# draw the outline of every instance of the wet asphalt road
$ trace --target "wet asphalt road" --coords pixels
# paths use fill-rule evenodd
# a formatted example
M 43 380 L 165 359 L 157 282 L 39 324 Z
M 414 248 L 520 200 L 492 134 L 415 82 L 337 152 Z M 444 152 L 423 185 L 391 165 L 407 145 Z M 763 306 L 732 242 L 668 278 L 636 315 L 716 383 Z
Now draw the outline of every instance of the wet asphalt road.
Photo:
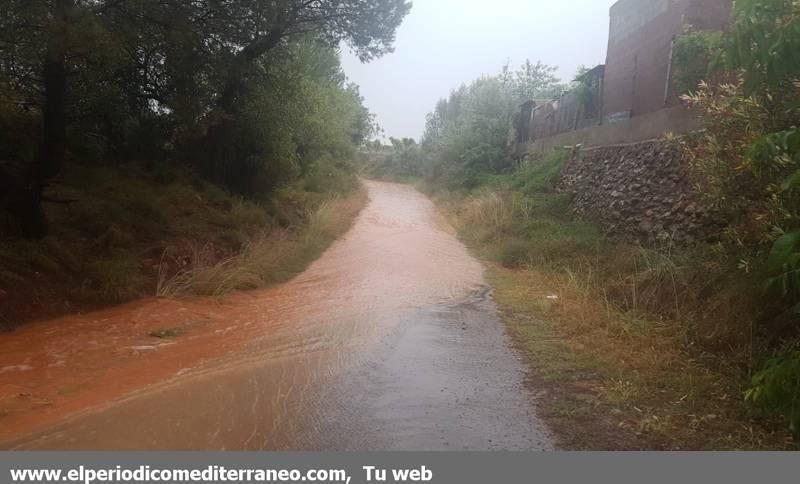
M 0 335 L 0 368 L 12 368 L 0 373 L 0 402 L 17 402 L 5 419 L 13 426 L 0 440 L 6 448 L 97 450 L 549 450 L 552 444 L 524 384 L 525 368 L 499 321 L 479 263 L 466 252 L 426 198 L 408 186 L 369 181 L 370 201 L 350 232 L 294 281 L 275 288 L 233 297 L 219 306 L 195 301 L 172 305 L 155 301 L 105 312 L 102 317 L 79 317 L 45 323 L 29 333 Z M 199 322 L 187 338 L 145 351 L 135 342 L 144 328 L 187 315 Z M 69 339 L 89 327 L 96 330 L 90 355 Z M 21 397 L 49 401 L 43 409 L 18 403 Z M 160 368 L 165 375 L 157 380 L 150 377 Z M 119 345 L 135 349 L 120 356 Z

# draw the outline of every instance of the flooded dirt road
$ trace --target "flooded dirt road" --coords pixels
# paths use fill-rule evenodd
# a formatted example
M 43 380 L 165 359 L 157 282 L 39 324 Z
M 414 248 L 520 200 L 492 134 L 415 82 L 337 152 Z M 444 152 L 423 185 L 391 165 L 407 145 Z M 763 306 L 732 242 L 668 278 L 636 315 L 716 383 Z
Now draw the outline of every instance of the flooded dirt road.
M 29 325 L 0 336 L 0 447 L 21 449 L 274 450 L 425 450 L 549 449 L 551 444 L 524 385 L 524 367 L 497 318 L 479 263 L 466 252 L 426 198 L 408 186 L 368 181 L 370 201 L 349 232 L 306 271 L 291 282 L 262 291 L 237 294 L 220 301 L 143 301 L 99 312 Z M 160 331 L 175 336 L 161 339 L 150 335 Z

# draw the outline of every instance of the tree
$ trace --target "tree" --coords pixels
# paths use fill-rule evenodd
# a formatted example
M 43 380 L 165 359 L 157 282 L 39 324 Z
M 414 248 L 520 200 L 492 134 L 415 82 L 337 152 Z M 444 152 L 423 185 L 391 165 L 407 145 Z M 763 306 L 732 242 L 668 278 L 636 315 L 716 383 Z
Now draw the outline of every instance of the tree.
M 27 237 L 41 237 L 47 230 L 41 207 L 47 186 L 69 156 L 89 161 L 144 159 L 150 168 L 161 158 L 179 156 L 192 161 L 201 173 L 243 194 L 275 185 L 290 166 L 302 172 L 296 160 L 313 158 L 323 152 L 337 155 L 368 138 L 375 128 L 374 119 L 366 109 L 356 86 L 347 86 L 338 61 L 338 45 L 345 42 L 364 62 L 391 51 L 396 29 L 412 5 L 404 0 L 158 0 L 0 0 L 0 86 L 2 99 L 14 99 L 42 123 L 34 137 L 39 140 L 38 155 L 27 160 L 27 181 L 14 194 L 10 209 Z M 270 133 L 252 122 L 275 120 L 280 108 L 293 116 L 302 109 L 306 115 L 288 128 L 275 125 Z M 273 174 L 277 178 L 254 189 L 254 172 L 262 179 Z M 300 99 L 301 91 L 319 102 L 313 105 Z M 298 53 L 295 46 L 312 43 L 317 46 Z M 335 113 L 344 123 L 330 121 Z
M 39 150 L 29 165 L 24 183 L 11 198 L 11 212 L 17 219 L 22 232 L 26 237 L 37 238 L 46 234 L 47 229 L 41 205 L 45 198 L 43 194 L 50 180 L 58 174 L 66 158 L 69 143 L 67 130 L 71 117 L 79 117 L 87 100 L 80 91 L 87 92 L 91 89 L 97 99 L 97 91 L 102 89 L 101 77 L 90 79 L 91 75 L 103 72 L 102 66 L 109 66 L 115 51 L 99 39 L 104 35 L 100 19 L 120 3 L 85 0 L 62 0 L 27 2 L 16 0 L 4 0 L 0 6 L 0 23 L 7 35 L 0 39 L 0 67 L 10 82 L 11 89 L 24 99 L 27 107 L 36 107 L 40 114 L 42 129 Z
M 724 50 L 724 65 L 732 69 L 742 70 L 745 75 L 745 94 L 752 94 L 767 88 L 777 88 L 786 82 L 800 78 L 800 6 L 796 0 L 741 0 L 736 2 L 733 26 L 725 37 Z
M 515 102 L 520 104 L 530 100 L 538 100 L 550 98 L 559 94 L 565 88 L 555 74 L 557 67 L 544 64 L 539 60 L 534 64 L 530 60 L 526 60 L 510 77 L 513 93 L 515 97 Z
M 515 71 L 506 63 L 498 75 L 482 77 L 453 91 L 447 99 L 440 100 L 427 118 L 425 131 L 421 144 L 425 154 L 423 158 L 431 162 L 434 176 L 447 178 L 452 187 L 469 187 L 477 183 L 480 177 L 486 174 L 502 173 L 513 166 L 509 153 L 508 140 L 513 112 L 526 100 L 546 98 L 562 90 L 562 85 L 554 74 L 557 68 L 527 61 Z
M 42 111 L 43 125 L 43 135 L 40 149 L 29 169 L 24 186 L 15 199 L 17 213 L 23 235 L 29 238 L 39 238 L 46 234 L 46 225 L 41 206 L 44 189 L 48 180 L 57 173 L 64 160 L 66 149 L 67 83 L 68 70 L 67 57 L 68 30 L 74 7 L 73 0 L 54 0 L 49 12 L 45 38 L 46 42 L 42 72 L 42 82 L 44 90 L 44 99 Z
M 237 128 L 232 120 L 246 101 L 248 80 L 259 59 L 288 40 L 300 36 L 312 35 L 333 46 L 346 42 L 364 62 L 391 52 L 396 30 L 412 5 L 404 0 L 282 0 L 274 2 L 264 2 L 260 0 L 231 1 L 217 2 L 222 13 L 214 13 L 230 21 L 231 27 L 224 32 L 230 36 L 229 45 L 234 46 L 229 53 L 224 82 L 217 97 L 212 125 L 208 130 L 206 172 L 220 181 L 229 182 L 231 175 L 231 164 L 241 163 L 241 159 L 236 159 L 235 149 L 229 141 Z

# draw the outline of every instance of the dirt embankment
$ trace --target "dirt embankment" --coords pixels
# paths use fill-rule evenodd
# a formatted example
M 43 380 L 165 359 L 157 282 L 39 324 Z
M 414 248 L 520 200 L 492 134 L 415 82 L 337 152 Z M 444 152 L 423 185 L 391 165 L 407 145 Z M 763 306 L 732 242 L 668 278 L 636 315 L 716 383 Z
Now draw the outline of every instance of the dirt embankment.
M 300 187 L 281 190 L 266 201 L 258 203 L 238 198 L 182 169 L 147 172 L 136 166 L 88 166 L 70 164 L 48 191 L 49 198 L 70 202 L 45 204 L 50 234 L 42 240 L 30 241 L 3 235 L 13 233 L 12 228 L 0 226 L 0 332 L 10 330 L 22 323 L 92 310 L 163 293 L 216 294 L 283 281 L 300 271 L 346 228 L 364 202 L 363 192 L 338 201 L 335 195 L 306 192 Z M 248 261 L 237 260 L 238 265 L 258 263 L 257 271 L 240 271 L 240 277 L 227 283 L 221 262 L 230 273 L 235 257 L 247 252 Z M 190 284 L 178 284 L 174 276 L 205 268 L 203 285 L 195 277 Z M 10 223 L 11 219 L 0 212 L 0 223 Z

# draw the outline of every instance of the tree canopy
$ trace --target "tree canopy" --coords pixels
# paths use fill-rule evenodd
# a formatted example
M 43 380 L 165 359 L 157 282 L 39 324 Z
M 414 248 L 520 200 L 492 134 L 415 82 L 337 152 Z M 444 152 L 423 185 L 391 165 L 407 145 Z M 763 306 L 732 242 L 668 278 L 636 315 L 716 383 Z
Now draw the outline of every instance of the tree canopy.
M 537 62 L 525 61 L 519 68 L 513 69 L 506 64 L 498 75 L 482 77 L 453 91 L 448 98 L 441 99 L 427 118 L 425 131 L 421 144 L 428 153 L 434 175 L 446 178 L 454 186 L 470 186 L 475 184 L 481 175 L 504 172 L 512 167 L 508 144 L 509 131 L 513 114 L 521 104 L 530 100 L 551 98 L 565 88 L 555 75 L 556 68 Z
M 397 28 L 412 6 L 405 0 L 105 0 L 0 0 L 0 124 L 13 130 L 34 129 L 32 134 L 3 146 L 5 156 L 25 163 L 23 181 L 4 204 L 17 216 L 27 236 L 41 236 L 46 230 L 40 208 L 47 185 L 66 160 L 146 160 L 148 164 L 179 159 L 189 161 L 199 172 L 237 192 L 250 195 L 268 190 L 285 178 L 301 172 L 323 154 L 342 157 L 348 146 L 357 145 L 369 137 L 375 123 L 364 107 L 357 86 L 347 85 L 337 57 L 340 44 L 350 49 L 364 62 L 391 52 Z

